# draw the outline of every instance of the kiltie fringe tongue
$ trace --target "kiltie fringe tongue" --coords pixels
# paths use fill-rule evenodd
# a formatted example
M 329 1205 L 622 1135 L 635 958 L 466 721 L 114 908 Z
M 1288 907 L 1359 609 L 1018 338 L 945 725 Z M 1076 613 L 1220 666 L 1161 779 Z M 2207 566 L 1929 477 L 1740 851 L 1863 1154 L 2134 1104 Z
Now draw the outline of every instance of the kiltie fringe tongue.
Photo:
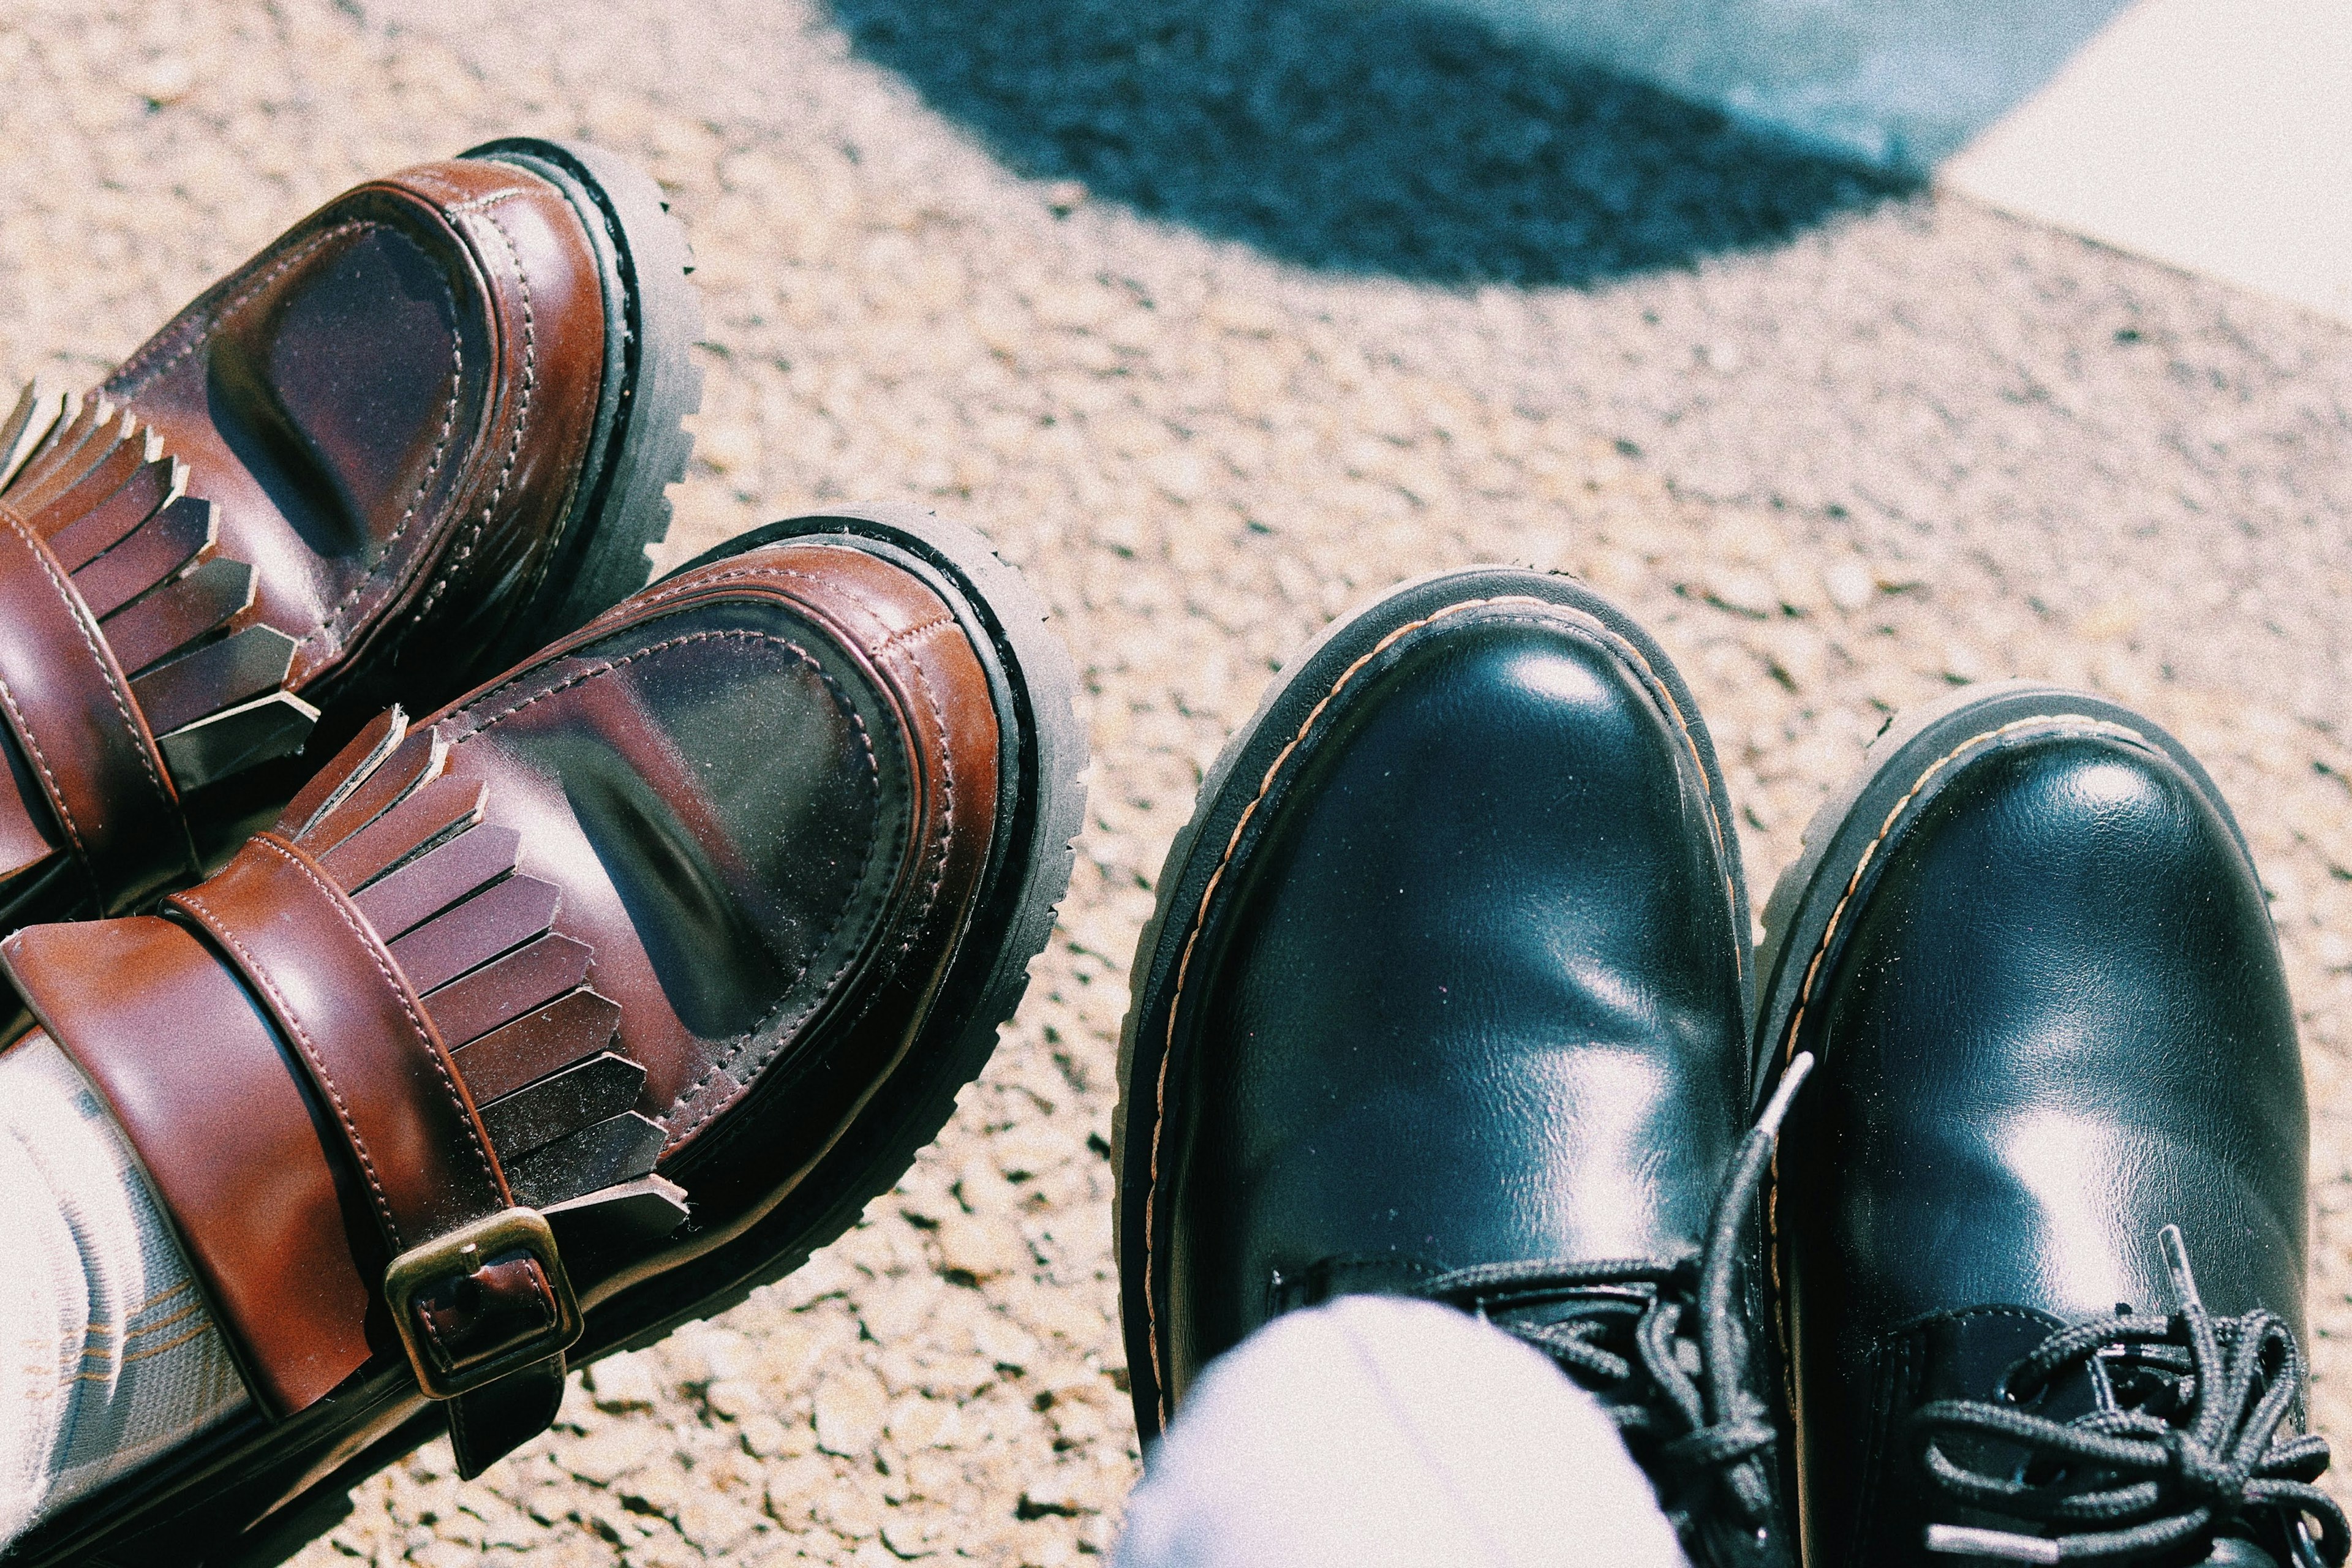
M 650 1178 L 665 1139 L 660 1125 L 634 1110 L 647 1073 L 620 1047 L 620 1005 L 592 988 L 593 950 L 553 930 L 562 898 L 556 886 L 519 872 L 520 834 L 483 819 L 489 786 L 447 774 L 449 743 L 437 728 L 413 733 L 398 708 L 380 717 L 287 808 L 278 827 L 350 895 L 419 995 L 472 1099 L 518 1203 L 541 1209 Z
M 97 626 L 176 788 L 182 795 L 299 749 L 319 716 L 315 708 L 283 689 L 298 640 L 254 617 L 255 574 L 250 564 L 220 556 L 215 504 L 189 493 L 189 466 L 164 452 L 159 435 L 101 396 L 53 393 L 36 382 L 0 425 L 0 511 L 48 552 Z

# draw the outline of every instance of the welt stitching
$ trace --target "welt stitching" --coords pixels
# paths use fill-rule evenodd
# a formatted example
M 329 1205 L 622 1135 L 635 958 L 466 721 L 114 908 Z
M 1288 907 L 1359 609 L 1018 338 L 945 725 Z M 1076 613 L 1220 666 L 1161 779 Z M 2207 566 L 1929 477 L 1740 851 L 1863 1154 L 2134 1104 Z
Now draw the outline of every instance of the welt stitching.
M 535 315 L 528 272 L 510 233 L 494 214 L 483 210 L 481 217 L 500 237 L 512 261 L 520 300 L 523 326 L 523 365 L 518 412 L 508 448 L 496 479 L 463 544 L 452 555 L 420 602 L 415 615 L 420 617 L 428 613 L 478 544 L 505 493 L 519 458 L 530 425 L 532 401 L 536 387 Z
M 378 563 L 343 595 L 324 622 L 303 639 L 305 646 L 338 629 L 351 605 L 392 566 L 394 550 L 413 522 L 434 479 L 439 470 L 452 439 L 462 393 L 464 365 L 462 336 L 453 331 L 450 391 L 438 437 L 418 484 L 397 525 L 385 539 Z M 455 296 L 444 281 L 443 289 L 454 320 L 457 310 Z
M 698 575 L 670 587 L 651 589 L 635 603 L 640 605 L 650 605 L 704 590 L 720 584 L 758 578 L 786 577 L 808 581 L 823 581 L 818 574 L 784 567 L 767 566 L 747 567 L 730 569 L 706 576 Z
M 953 616 L 943 615 L 904 628 L 889 635 L 868 649 L 869 654 L 878 655 L 909 644 L 945 626 L 953 625 Z M 918 666 L 918 679 L 922 679 Z M 932 706 L 938 707 L 935 699 Z
M 79 595 L 59 574 L 54 560 L 12 511 L 0 516 L 24 542 L 65 605 L 108 690 L 110 699 L 142 768 L 161 804 L 168 812 L 176 803 L 162 779 L 151 752 L 151 744 L 131 710 L 129 700 L 90 627 Z
M 324 896 L 346 928 L 360 943 L 415 1031 L 457 1115 L 468 1146 L 472 1149 L 494 1192 L 504 1185 L 475 1131 L 474 1121 L 446 1065 L 443 1052 L 435 1048 L 433 1035 L 410 1002 L 379 949 L 348 906 L 347 898 L 320 877 L 305 860 L 268 834 L 257 835 L 253 841 L 275 854 L 304 877 Z
M 629 602 L 630 613 L 635 616 L 658 605 L 711 589 L 720 584 L 739 582 L 785 578 L 832 585 L 831 580 L 821 574 L 786 567 L 748 566 L 698 576 L 668 588 L 654 588 Z M 942 614 L 890 634 L 863 649 L 871 657 L 903 645 L 943 626 L 955 625 L 953 615 Z
M 941 781 L 941 823 L 931 878 L 920 897 L 919 919 L 911 921 L 898 952 L 902 955 L 912 949 L 920 921 L 928 920 L 936 906 L 955 837 L 955 804 L 951 743 L 943 710 L 935 690 L 919 662 L 908 658 L 907 665 L 930 710 L 940 742 Z M 892 643 L 916 630 L 926 630 L 943 623 L 935 621 L 893 637 Z
M 1845 886 L 1809 959 L 1798 997 L 1780 1046 L 1783 1068 L 1790 1058 L 1823 961 L 1867 868 L 1891 835 L 1899 818 L 1938 773 L 1972 748 L 1990 743 L 2021 729 L 2056 723 L 2084 731 L 2116 735 L 2146 746 L 2146 737 L 2126 726 L 2078 714 L 2028 715 L 1969 737 L 1928 764 L 1886 814 L 1878 831 L 1855 861 Z M 1766 1169 L 1765 1190 L 1770 1285 L 1783 1352 L 1791 1344 L 1782 1259 L 1783 1245 L 1779 1225 L 1778 1149 Z
M 527 194 L 523 191 L 510 189 L 449 205 L 445 210 L 450 213 L 484 212 L 491 207 L 520 199 Z
M 394 1247 L 404 1251 L 406 1245 L 365 1142 L 353 1120 L 344 1098 L 313 1041 L 274 980 L 246 946 L 202 899 L 195 889 L 176 895 L 175 903 L 195 915 L 210 933 L 229 947 L 243 962 L 247 973 L 263 989 L 294 1036 L 333 1105 L 365 1175 L 375 1207 Z
M 1178 1016 L 1193 952 L 1211 903 L 1249 824 L 1269 795 L 1278 775 L 1338 696 L 1363 669 L 1401 639 L 1451 616 L 1486 606 L 1533 606 L 1549 613 L 1566 607 L 1529 595 L 1502 595 L 1449 605 L 1421 619 L 1392 629 L 1343 671 L 1306 716 L 1296 733 L 1269 763 L 1256 795 L 1236 820 L 1216 868 L 1205 886 L 1188 927 L 1179 963 L 1156 1079 L 1155 1099 L 1143 1224 L 1147 1337 L 1160 1420 L 1164 1426 L 1171 1417 L 1171 1403 L 1160 1356 L 1156 1304 L 1154 1226 L 1160 1179 L 1160 1148 L 1166 1111 L 1168 1076 Z M 1696 760 L 1698 751 L 1676 704 L 1668 706 Z M 1600 628 L 1612 646 L 1625 641 L 1603 626 Z M 1656 680 L 1646 660 L 1639 660 L 1644 675 Z M 1710 794 L 1708 808 L 1711 820 L 1715 815 Z
M 809 951 L 820 953 L 838 931 L 880 844 L 878 763 L 869 732 L 838 685 L 803 651 L 796 648 L 831 691 L 837 704 L 856 731 L 867 763 L 866 784 L 877 802 L 856 876 L 851 879 L 825 930 Z M 756 1038 L 785 1017 L 787 998 L 808 973 L 805 964 L 786 983 L 774 1007 L 720 1052 L 702 1077 L 677 1096 L 670 1109 L 672 1113 L 682 1111 L 722 1072 L 730 1070 Z M 795 1027 L 806 1018 L 856 960 L 855 952 L 847 954 L 784 1028 Z M 689 1121 L 671 1131 L 667 1147 L 681 1142 L 724 1107 L 717 1104 L 706 1106 Z M 762 1068 L 774 1054 L 773 1049 L 757 1059 Z
M 533 705 L 587 680 L 604 676 L 645 658 L 688 644 L 717 640 L 761 641 L 785 647 L 808 664 L 831 684 L 814 658 L 797 645 L 766 633 L 738 629 L 722 631 L 709 630 L 692 633 L 646 645 L 624 655 L 576 671 L 531 693 L 512 706 L 476 721 L 473 729 L 451 741 L 452 746 L 460 745 Z
M 192 319 L 183 329 L 188 337 L 173 354 L 152 364 L 143 364 L 135 357 L 118 373 L 118 380 L 125 374 L 133 378 L 120 386 L 120 395 L 126 399 L 135 396 L 154 380 L 195 352 L 225 318 L 247 303 L 288 270 L 332 240 L 363 229 L 383 226 L 379 220 L 353 219 L 321 231 L 297 246 L 275 265 L 254 279 L 251 286 L 204 315 Z

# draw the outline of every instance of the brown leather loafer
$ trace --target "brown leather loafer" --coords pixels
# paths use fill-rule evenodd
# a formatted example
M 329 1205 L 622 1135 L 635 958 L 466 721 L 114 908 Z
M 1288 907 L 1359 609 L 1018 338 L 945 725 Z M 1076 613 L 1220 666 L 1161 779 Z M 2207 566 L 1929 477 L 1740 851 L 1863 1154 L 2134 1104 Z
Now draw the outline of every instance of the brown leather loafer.
M 688 354 L 699 326 L 683 236 L 648 177 L 595 149 L 522 139 L 359 185 L 312 215 L 194 302 L 94 393 L 67 396 L 32 388 L 0 426 L 0 746 L 15 787 L 0 784 L 0 926 L 124 912 L 200 874 L 280 806 L 310 769 L 393 697 L 436 707 L 645 584 L 646 543 L 667 531 L 666 485 L 682 473 L 700 379 Z
M 217 874 L 143 916 L 18 931 L 0 957 L 47 1030 L 95 1082 L 137 1151 L 255 1398 L 252 1412 L 43 1525 L 17 1547 L 20 1563 L 181 1564 L 226 1551 L 254 1521 L 307 1492 L 337 1491 L 446 1423 L 465 1472 L 476 1473 L 553 1418 L 567 1366 L 726 1307 L 840 1232 L 938 1131 L 1018 999 L 1068 878 L 1083 759 L 1067 663 L 1024 585 L 972 534 L 906 509 L 779 523 L 671 575 L 427 721 L 379 717 Z

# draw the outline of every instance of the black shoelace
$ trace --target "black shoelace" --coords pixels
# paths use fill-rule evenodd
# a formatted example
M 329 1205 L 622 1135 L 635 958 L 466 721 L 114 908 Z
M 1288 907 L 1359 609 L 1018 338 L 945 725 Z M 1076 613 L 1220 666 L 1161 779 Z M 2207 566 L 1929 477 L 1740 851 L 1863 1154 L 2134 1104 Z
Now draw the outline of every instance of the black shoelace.
M 1727 1503 L 1752 1533 L 1766 1527 L 1772 1506 L 1772 1448 L 1778 1438 L 1763 1401 L 1748 1387 L 1750 1343 L 1734 1303 L 1739 1247 L 1791 1099 L 1814 1062 L 1810 1054 L 1795 1057 L 1755 1127 L 1743 1139 L 1715 1205 L 1704 1249 L 1676 1258 L 1570 1263 L 1538 1258 L 1458 1269 L 1423 1282 L 1415 1294 L 1487 1318 L 1492 1312 L 1571 1303 L 1575 1315 L 1549 1323 L 1489 1320 L 1548 1354 L 1598 1399 L 1632 1447 L 1650 1460 L 1654 1480 L 1662 1467 L 1675 1484 L 1660 1486 L 1702 1509 Z M 1689 1511 L 1665 1497 L 1670 1515 Z
M 1970 1510 L 2062 1529 L 2051 1536 L 1940 1524 L 1927 1529 L 1928 1551 L 1955 1557 L 2039 1563 L 2135 1562 L 2204 1539 L 2240 1521 L 2272 1524 L 2298 1568 L 2341 1568 L 2352 1545 L 2345 1512 L 2314 1483 L 2330 1461 L 2324 1437 L 2279 1432 L 2303 1384 L 2302 1359 L 2287 1324 L 2266 1310 L 2216 1320 L 2200 1301 L 2179 1228 L 2168 1225 L 2159 1236 L 2178 1309 L 2168 1319 L 2125 1310 L 2054 1333 L 2007 1371 L 2000 1385 L 2008 1403 L 1951 1399 L 1923 1406 L 1913 1417 L 1913 1432 L 1934 1488 Z M 2073 1369 L 2089 1373 L 2095 1358 L 2125 1370 L 2105 1379 L 2119 1396 L 2088 1414 L 2061 1423 L 2020 1407 Z M 1974 1447 L 1990 1439 L 2005 1459 L 2001 1473 L 1973 1468 L 1948 1451 L 1955 1440 Z

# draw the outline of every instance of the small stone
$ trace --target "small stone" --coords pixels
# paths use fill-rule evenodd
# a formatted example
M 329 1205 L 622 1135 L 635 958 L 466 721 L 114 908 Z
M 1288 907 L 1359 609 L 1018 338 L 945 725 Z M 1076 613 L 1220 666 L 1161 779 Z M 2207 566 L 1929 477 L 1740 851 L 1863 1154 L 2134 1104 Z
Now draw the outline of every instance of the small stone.
M 957 1406 L 945 1401 L 908 1394 L 898 1399 L 891 1408 L 887 1423 L 887 1433 L 906 1448 L 952 1447 L 961 1437 L 961 1419 Z
M 764 1497 L 770 1516 L 789 1528 L 806 1519 L 812 1500 L 833 1479 L 833 1468 L 823 1460 L 803 1457 L 767 1467 Z
M 649 1358 L 629 1352 L 608 1357 L 586 1370 L 585 1381 L 598 1408 L 610 1412 L 651 1408 L 659 1397 L 660 1384 Z
M 858 1273 L 836 1257 L 812 1258 L 776 1283 L 776 1300 L 782 1302 L 784 1311 L 805 1311 L 830 1295 L 845 1295 L 858 1285 Z
M 1947 644 L 1939 672 L 1948 682 L 1958 685 L 1972 684 L 1987 678 L 1987 667 L 1982 657 L 1966 644 L 1954 641 Z
M 739 1436 L 746 1452 L 760 1458 L 773 1458 L 784 1453 L 789 1444 L 790 1431 L 782 1421 L 766 1413 L 755 1413 L 743 1418 L 740 1424 Z
M 674 1520 L 686 1497 L 686 1489 L 672 1459 L 670 1464 L 647 1466 L 615 1484 L 614 1489 L 624 1503 L 642 1514 Z
M 819 1496 L 814 1510 L 817 1520 L 845 1540 L 865 1540 L 874 1537 L 878 1530 L 880 1505 L 864 1487 L 853 1481 L 842 1481 Z
M 2127 596 L 2107 600 L 2091 609 L 2076 624 L 2076 635 L 2084 640 L 2101 642 L 2125 640 L 2138 627 L 2142 613 L 2138 604 Z
M 1823 573 L 1824 586 L 1831 602 L 1841 611 L 1853 613 L 1866 607 L 1875 595 L 1877 585 L 1872 573 L 1859 562 L 1848 560 L 1832 563 Z
M 720 474 L 747 472 L 756 467 L 761 453 L 757 429 L 743 424 L 722 424 L 705 429 L 696 438 L 695 454 Z
M 2329 931 L 2319 933 L 2315 942 L 2315 953 L 2322 966 L 2332 973 L 2352 969 L 2352 941 L 2336 931 Z
M 1066 216 L 1087 201 L 1089 194 L 1086 185 L 1077 180 L 1061 180 L 1049 183 L 1042 192 L 1046 205 L 1058 216 Z
M 188 60 L 177 55 L 162 55 L 135 65 L 126 76 L 126 86 L 154 108 L 162 108 L 182 100 L 193 91 L 196 84 L 196 73 Z
M 1053 1515 L 1073 1516 L 1101 1511 L 1100 1497 L 1092 1479 L 1069 1467 L 1034 1480 L 1024 1487 L 1017 1510 L 1017 1516 L 1025 1520 Z
M 935 1516 L 894 1510 L 886 1515 L 880 1527 L 880 1541 L 898 1557 L 910 1560 L 929 1555 L 941 1549 L 948 1533 L 945 1522 Z
M 1029 1265 L 1027 1249 L 1008 1222 L 961 1215 L 950 1216 L 941 1224 L 936 1234 L 943 1269 L 951 1274 L 961 1274 L 975 1279 L 988 1279 Z
M 554 1456 L 557 1463 L 576 1478 L 601 1486 L 608 1485 L 649 1461 L 659 1451 L 660 1444 L 656 1429 L 633 1424 L 615 1426 L 593 1436 L 557 1447 Z
M 729 1420 L 741 1421 L 763 1410 L 767 1403 L 763 1392 L 756 1383 L 741 1378 L 730 1378 L 713 1382 L 706 1390 L 705 1401 L 712 1412 Z
M 420 1568 L 477 1568 L 478 1558 L 475 1551 L 453 1542 L 437 1540 L 408 1552 L 407 1561 Z
M 850 1458 L 866 1456 L 884 1429 L 887 1409 L 887 1395 L 880 1380 L 868 1369 L 859 1365 L 838 1372 L 818 1387 L 813 1403 L 818 1447 L 826 1452 Z
M 1769 617 L 1780 613 L 1780 603 L 1770 584 L 1762 574 L 1751 572 L 1734 571 L 1718 574 L 1708 578 L 1705 595 L 1709 602 L 1726 610 L 1757 618 Z
M 676 1521 L 682 1537 L 710 1557 L 717 1557 L 733 1550 L 755 1533 L 759 1527 L 758 1516 L 726 1497 L 708 1494 L 688 1498 L 678 1505 Z
M 995 1365 L 1017 1371 L 1034 1363 L 1040 1354 L 1039 1341 L 1002 1315 L 990 1314 L 975 1319 L 971 1331 L 976 1348 Z

